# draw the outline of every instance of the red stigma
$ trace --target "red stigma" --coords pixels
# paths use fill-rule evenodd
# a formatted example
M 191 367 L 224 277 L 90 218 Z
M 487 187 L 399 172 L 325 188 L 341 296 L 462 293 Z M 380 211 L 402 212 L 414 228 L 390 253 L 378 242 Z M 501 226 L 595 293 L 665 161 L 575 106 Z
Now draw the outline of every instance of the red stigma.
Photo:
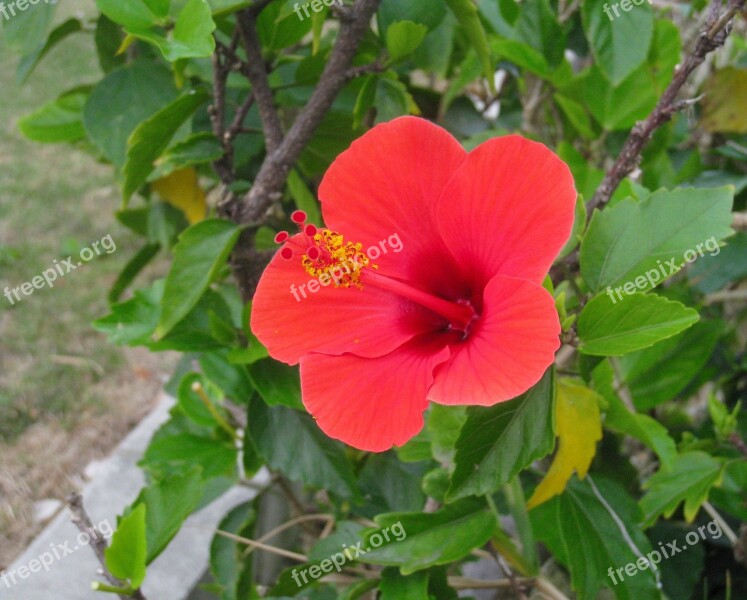
M 274 241 L 275 243 L 280 244 L 281 244 L 285 242 L 290 238 L 289 233 L 285 231 L 281 231 L 275 236 Z
M 302 224 L 306 222 L 307 216 L 305 212 L 300 210 L 296 210 L 291 215 L 291 220 L 297 224 Z
M 310 224 L 305 226 L 304 231 L 307 236 L 312 237 L 317 234 L 318 230 L 316 226 L 312 224 Z
M 282 258 L 286 260 L 290 260 L 293 256 L 293 252 L 291 248 L 286 247 L 282 249 L 280 253 Z
M 318 248 L 314 246 L 311 246 L 307 251 L 306 255 L 307 255 L 309 259 L 313 260 L 317 260 L 320 256 L 320 252 Z

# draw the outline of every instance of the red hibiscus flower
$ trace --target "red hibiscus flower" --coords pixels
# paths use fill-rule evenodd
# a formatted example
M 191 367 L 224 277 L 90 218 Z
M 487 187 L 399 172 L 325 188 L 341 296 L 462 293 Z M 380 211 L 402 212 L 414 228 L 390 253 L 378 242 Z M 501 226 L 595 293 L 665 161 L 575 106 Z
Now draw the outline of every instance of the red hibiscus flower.
M 306 225 L 303 213 L 293 214 L 301 231 L 293 236 L 281 232 L 276 241 L 285 244 L 262 275 L 254 300 L 250 327 L 276 360 L 300 365 L 303 403 L 325 433 L 363 450 L 383 451 L 406 442 L 420 431 L 429 401 L 450 405 L 490 405 L 516 397 L 536 383 L 551 364 L 559 344 L 560 327 L 552 296 L 540 285 L 569 235 L 573 224 L 576 191 L 568 167 L 544 146 L 515 135 L 492 139 L 468 154 L 447 131 L 423 119 L 404 117 L 373 128 L 338 157 L 325 176 L 319 190 L 326 230 Z

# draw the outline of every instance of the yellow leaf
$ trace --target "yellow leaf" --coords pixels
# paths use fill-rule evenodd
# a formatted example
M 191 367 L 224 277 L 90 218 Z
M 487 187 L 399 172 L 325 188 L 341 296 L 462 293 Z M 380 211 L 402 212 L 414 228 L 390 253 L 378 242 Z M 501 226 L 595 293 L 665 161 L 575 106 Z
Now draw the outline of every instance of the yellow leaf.
M 709 80 L 704 88 L 706 93 L 703 103 L 702 127 L 711 132 L 724 132 L 747 133 L 747 113 L 744 109 L 747 104 L 747 69 L 740 69 L 733 67 L 729 67 L 715 73 Z
M 559 441 L 559 448 L 547 473 L 534 492 L 527 504 L 527 509 L 532 509 L 564 491 L 567 483 L 575 471 L 581 479 L 585 477 L 596 451 L 596 442 L 602 438 L 602 430 L 598 394 L 582 384 L 571 380 L 564 379 L 558 382 L 555 410 L 557 433 Z
M 205 192 L 199 186 L 196 170 L 191 167 L 175 171 L 169 175 L 153 182 L 152 187 L 164 200 L 173 206 L 182 210 L 190 223 L 193 224 L 205 218 L 207 209 Z

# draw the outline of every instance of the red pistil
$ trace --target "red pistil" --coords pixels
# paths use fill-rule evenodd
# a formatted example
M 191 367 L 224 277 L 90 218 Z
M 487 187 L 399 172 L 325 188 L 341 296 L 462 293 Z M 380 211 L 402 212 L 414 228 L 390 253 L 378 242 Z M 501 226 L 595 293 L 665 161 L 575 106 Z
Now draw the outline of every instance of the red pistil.
M 448 301 L 413 287 L 400 281 L 372 271 L 366 271 L 363 276 L 366 283 L 408 299 L 426 308 L 448 320 L 453 329 L 467 333 L 471 324 L 479 317 L 471 305 Z

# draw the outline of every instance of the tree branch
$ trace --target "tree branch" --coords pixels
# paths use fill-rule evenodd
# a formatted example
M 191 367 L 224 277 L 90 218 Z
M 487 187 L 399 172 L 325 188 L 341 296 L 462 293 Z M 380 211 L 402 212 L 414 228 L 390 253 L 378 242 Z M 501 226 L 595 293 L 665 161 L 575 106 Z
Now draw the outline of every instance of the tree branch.
M 655 130 L 668 121 L 680 110 L 692 104 L 694 100 L 677 101 L 676 97 L 694 70 L 703 63 L 708 54 L 723 45 L 731 30 L 731 20 L 744 5 L 746 0 L 729 0 L 723 12 L 721 0 L 714 0 L 710 8 L 708 18 L 698 37 L 695 47 L 676 71 L 674 77 L 654 109 L 645 120 L 637 123 L 631 132 L 624 145 L 617 160 L 608 172 L 587 207 L 590 219 L 593 210 L 608 201 L 622 180 L 637 167 L 641 159 L 641 152 L 650 140 Z
M 260 117 L 264 126 L 267 150 L 268 154 L 273 153 L 283 140 L 283 134 L 279 116 L 275 107 L 273 94 L 269 84 L 268 75 L 257 30 L 256 21 L 263 3 L 260 2 L 237 13 L 237 28 L 240 34 L 247 56 L 243 71 L 251 84 L 254 97 L 258 105 Z
M 98 560 L 101 565 L 103 575 L 112 586 L 119 588 L 126 588 L 127 584 L 112 575 L 109 571 L 106 565 L 105 552 L 108 546 L 106 538 L 93 525 L 91 520 L 84 507 L 82 496 L 76 492 L 68 496 L 67 503 L 72 515 L 72 521 L 82 533 L 84 533 L 89 537 L 91 545 Z M 133 598 L 137 600 L 147 600 L 138 588 L 129 596 L 118 594 L 121 599 Z
M 356 4 L 351 7 L 349 16 L 341 24 L 338 38 L 321 78 L 309 101 L 303 108 L 277 149 L 268 153 L 250 191 L 235 208 L 232 215 L 235 221 L 244 224 L 255 224 L 261 222 L 262 217 L 273 201 L 281 193 L 291 167 L 311 138 L 340 91 L 347 81 L 347 74 L 353 58 L 379 4 L 380 0 L 357 0 Z

